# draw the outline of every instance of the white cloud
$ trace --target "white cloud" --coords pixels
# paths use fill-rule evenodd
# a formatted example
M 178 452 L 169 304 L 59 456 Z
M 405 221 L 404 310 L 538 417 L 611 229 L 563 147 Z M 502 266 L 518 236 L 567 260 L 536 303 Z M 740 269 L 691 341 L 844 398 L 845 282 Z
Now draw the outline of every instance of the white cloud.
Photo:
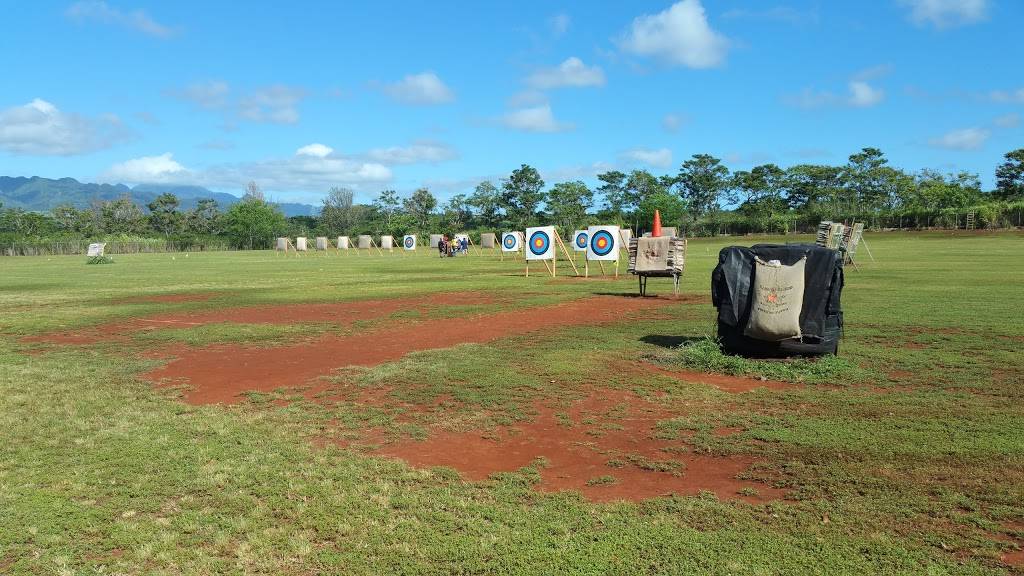
M 407 75 L 400 81 L 384 86 L 384 92 L 394 99 L 407 104 L 432 105 L 448 103 L 454 100 L 454 93 L 434 72 L 424 72 L 419 74 Z
M 622 153 L 622 158 L 628 161 L 645 164 L 657 168 L 666 168 L 672 165 L 672 151 L 667 148 L 654 149 L 640 148 L 635 148 Z
M 991 100 L 1001 103 L 1024 103 L 1024 88 L 1020 88 L 1014 91 L 997 90 L 990 92 L 989 96 Z
M 885 97 L 884 90 L 874 87 L 865 80 L 853 80 L 848 83 L 848 94 L 839 94 L 829 91 L 815 91 L 807 88 L 799 94 L 784 96 L 783 101 L 794 107 L 809 109 L 831 106 L 846 106 L 862 108 L 874 106 L 883 101 Z
M 325 145 L 318 143 L 313 143 L 299 148 L 296 152 L 296 156 L 308 156 L 322 158 L 329 156 L 333 151 L 333 149 Z
M 662 12 L 652 15 L 643 15 L 635 18 L 626 34 L 622 37 L 619 43 L 622 50 L 639 55 L 656 57 L 670 64 L 694 68 L 712 68 L 724 63 L 729 46 L 729 40 L 709 26 L 704 9 L 699 0 L 681 0 Z
M 570 57 L 555 67 L 538 70 L 527 78 L 527 83 L 538 89 L 547 89 L 561 87 L 576 87 L 603 86 L 605 82 L 604 72 L 597 66 L 587 66 L 578 57 Z
M 1013 128 L 1018 126 L 1020 122 L 1020 116 L 1016 113 L 1010 113 L 994 119 L 993 123 L 996 127 L 1003 128 Z
M 151 156 L 132 159 L 114 165 L 102 176 L 106 179 L 122 183 L 138 184 L 143 183 L 158 183 L 179 182 L 188 178 L 189 174 L 188 170 L 174 159 L 172 154 L 168 152 L 157 156 Z
M 669 113 L 664 116 L 661 123 L 663 129 L 668 132 L 673 133 L 678 132 L 685 122 L 685 118 L 675 113 Z
M 366 158 L 386 165 L 428 163 L 438 163 L 458 158 L 457 152 L 446 144 L 428 141 L 420 141 L 407 146 L 396 146 L 372 149 L 366 153 Z
M 533 132 L 559 132 L 573 129 L 572 125 L 559 122 L 554 118 L 550 105 L 546 103 L 538 106 L 522 108 L 509 112 L 502 118 L 502 122 L 505 126 L 518 130 Z
M 53 155 L 66 156 L 86 153 L 105 148 L 127 137 L 128 133 L 117 116 L 108 114 L 95 119 L 72 113 L 63 112 L 49 102 L 38 98 L 27 104 L 0 110 L 0 149 L 17 154 L 34 155 Z
M 238 113 L 242 118 L 256 122 L 282 124 L 296 124 L 299 120 L 299 113 L 296 106 L 306 95 L 306 91 L 302 88 L 283 85 L 273 85 L 258 89 L 240 99 Z
M 202 109 L 211 110 L 222 109 L 227 106 L 230 89 L 228 84 L 223 81 L 211 80 L 192 84 L 180 90 L 171 90 L 166 93 L 176 98 L 187 101 Z
M 102 1 L 79 1 L 71 5 L 65 12 L 66 17 L 79 23 L 95 22 L 126 27 L 159 38 L 168 38 L 176 34 L 176 30 L 156 21 L 145 12 L 141 10 L 125 12 L 113 7 Z
M 571 24 L 571 17 L 567 14 L 561 13 L 549 18 L 548 23 L 553 35 L 557 37 L 565 34 L 568 30 Z
M 929 142 L 932 146 L 954 150 L 972 150 L 979 149 L 987 140 L 991 133 L 988 129 L 975 127 L 967 128 L 953 130 L 939 137 L 931 139 Z
M 974 23 L 987 19 L 988 15 L 988 0 L 901 0 L 901 4 L 910 9 L 909 17 L 912 22 L 919 26 L 931 25 L 936 28 L 941 29 Z
M 884 99 L 884 90 L 874 88 L 865 81 L 851 81 L 848 86 L 850 93 L 848 100 L 849 105 L 856 107 L 869 107 L 877 104 Z

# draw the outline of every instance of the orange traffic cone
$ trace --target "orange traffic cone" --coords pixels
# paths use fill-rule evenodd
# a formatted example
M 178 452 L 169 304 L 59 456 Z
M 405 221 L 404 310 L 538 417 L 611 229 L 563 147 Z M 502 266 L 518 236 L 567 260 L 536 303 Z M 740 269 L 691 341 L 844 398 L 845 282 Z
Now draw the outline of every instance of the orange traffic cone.
M 652 229 L 652 233 L 651 233 L 653 237 L 660 237 L 662 234 L 662 230 L 660 214 L 660 210 L 655 210 L 654 218 L 653 223 Z

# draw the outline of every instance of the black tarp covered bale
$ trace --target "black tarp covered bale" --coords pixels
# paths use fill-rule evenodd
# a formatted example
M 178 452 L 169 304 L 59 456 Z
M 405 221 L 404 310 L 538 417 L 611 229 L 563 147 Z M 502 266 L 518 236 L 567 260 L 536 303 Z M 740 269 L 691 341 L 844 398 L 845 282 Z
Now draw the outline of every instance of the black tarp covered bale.
M 842 257 L 837 251 L 810 244 L 789 244 L 783 245 L 761 244 L 749 248 L 737 246 L 727 247 L 720 251 L 718 264 L 712 274 L 712 300 L 718 311 L 718 335 L 724 349 L 728 352 L 754 356 L 813 355 L 835 353 L 841 336 L 843 320 L 840 299 L 844 282 Z M 755 339 L 744 335 L 751 313 L 756 258 L 766 262 L 777 260 L 784 266 L 792 266 L 805 257 L 804 290 L 799 320 L 801 337 L 777 341 Z

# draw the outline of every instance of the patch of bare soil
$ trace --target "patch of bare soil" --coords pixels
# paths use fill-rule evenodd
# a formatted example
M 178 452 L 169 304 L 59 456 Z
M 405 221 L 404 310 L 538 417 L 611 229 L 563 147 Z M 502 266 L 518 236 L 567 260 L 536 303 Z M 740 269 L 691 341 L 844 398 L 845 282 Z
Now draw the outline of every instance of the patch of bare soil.
M 115 304 L 152 303 L 174 303 L 197 302 L 202 302 L 225 294 L 217 292 L 203 292 L 199 293 L 191 293 L 171 294 L 147 296 L 141 296 L 125 298 L 114 301 Z
M 551 492 L 575 490 L 591 501 L 639 500 L 668 495 L 694 495 L 706 490 L 723 499 L 737 499 L 757 503 L 782 498 L 783 491 L 758 481 L 740 478 L 755 464 L 754 458 L 739 456 L 723 457 L 691 453 L 684 441 L 655 438 L 655 427 L 658 421 L 671 417 L 672 413 L 629 392 L 616 390 L 601 390 L 562 406 L 536 403 L 536 416 L 532 421 L 485 431 L 457 432 L 435 429 L 426 441 L 406 439 L 381 445 L 372 453 L 401 459 L 414 467 L 446 466 L 457 470 L 467 480 L 484 480 L 496 473 L 513 471 L 542 462 L 538 467 L 541 480 L 536 489 Z
M 326 334 L 317 339 L 299 344 L 268 348 L 227 345 L 181 350 L 177 357 L 166 365 L 143 376 L 150 381 L 172 385 L 187 384 L 184 400 L 194 404 L 232 403 L 240 400 L 240 394 L 247 391 L 269 392 L 281 388 L 298 388 L 319 377 L 346 366 L 371 366 L 398 359 L 411 352 L 433 349 L 458 343 L 483 343 L 510 336 L 574 325 L 589 325 L 620 322 L 631 314 L 667 305 L 669 300 L 653 298 L 645 299 L 599 296 L 556 305 L 465 317 L 434 319 L 412 322 L 392 322 L 360 334 L 346 336 Z M 395 304 L 380 300 L 375 306 L 390 307 Z M 376 316 L 385 315 L 378 308 Z
M 729 393 L 743 393 L 759 388 L 766 388 L 772 390 L 785 390 L 799 387 L 798 384 L 780 381 L 708 373 L 690 370 L 672 370 L 652 364 L 636 364 L 640 369 L 672 377 L 682 381 L 710 385 Z
M 186 328 L 215 323 L 288 324 L 306 322 L 321 322 L 347 325 L 356 321 L 378 319 L 399 311 L 425 311 L 438 306 L 437 297 L 416 297 L 331 303 L 312 303 L 237 307 L 209 310 L 169 313 L 112 322 L 78 330 L 55 332 L 26 338 L 22 341 L 57 344 L 86 345 L 101 341 L 121 341 L 134 332 L 164 328 Z M 459 304 L 484 304 L 493 302 L 493 297 L 483 294 L 460 295 Z

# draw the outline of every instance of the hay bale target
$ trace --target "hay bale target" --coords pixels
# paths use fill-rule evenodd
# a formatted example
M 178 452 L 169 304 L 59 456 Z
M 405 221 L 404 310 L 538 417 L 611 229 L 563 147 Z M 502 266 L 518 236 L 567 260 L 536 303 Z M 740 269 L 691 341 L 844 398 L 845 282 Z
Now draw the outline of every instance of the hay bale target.
M 496 235 L 493 233 L 482 233 L 480 239 L 480 247 L 493 249 L 496 245 Z
M 632 229 L 626 229 L 620 229 L 619 233 L 619 237 L 622 243 L 621 246 L 630 246 L 630 241 L 633 237 Z
M 388 235 L 382 235 L 380 238 L 380 248 L 383 250 L 393 250 L 394 246 L 394 240 L 392 236 Z
M 321 251 L 325 251 L 328 249 L 329 245 L 327 237 L 316 237 L 315 244 L 316 250 Z
M 296 241 L 295 246 L 296 251 L 307 251 L 307 237 L 297 237 Z
M 619 261 L 619 249 L 621 238 L 620 230 L 618 226 L 605 225 L 603 226 L 589 226 L 588 232 L 587 261 Z
M 437 249 L 443 237 L 443 234 L 429 234 L 429 242 L 428 246 L 433 249 Z
M 280 251 L 287 251 L 289 243 L 289 238 L 280 237 L 276 239 L 275 250 Z
M 337 248 L 340 250 L 348 250 L 350 247 L 350 240 L 348 236 L 339 236 L 337 239 Z
M 507 232 L 502 234 L 501 248 L 503 252 L 518 252 L 522 251 L 523 242 L 523 238 L 521 233 L 517 231 Z
M 572 242 L 573 250 L 577 252 L 586 252 L 587 250 L 589 236 L 587 230 L 576 230 L 573 235 Z
M 526 260 L 553 260 L 555 257 L 555 249 L 556 243 L 555 236 L 556 232 L 553 226 L 546 226 L 542 227 L 531 227 L 526 229 Z
M 357 241 L 357 245 L 358 249 L 369 249 L 372 245 L 372 237 L 369 235 L 359 235 Z

